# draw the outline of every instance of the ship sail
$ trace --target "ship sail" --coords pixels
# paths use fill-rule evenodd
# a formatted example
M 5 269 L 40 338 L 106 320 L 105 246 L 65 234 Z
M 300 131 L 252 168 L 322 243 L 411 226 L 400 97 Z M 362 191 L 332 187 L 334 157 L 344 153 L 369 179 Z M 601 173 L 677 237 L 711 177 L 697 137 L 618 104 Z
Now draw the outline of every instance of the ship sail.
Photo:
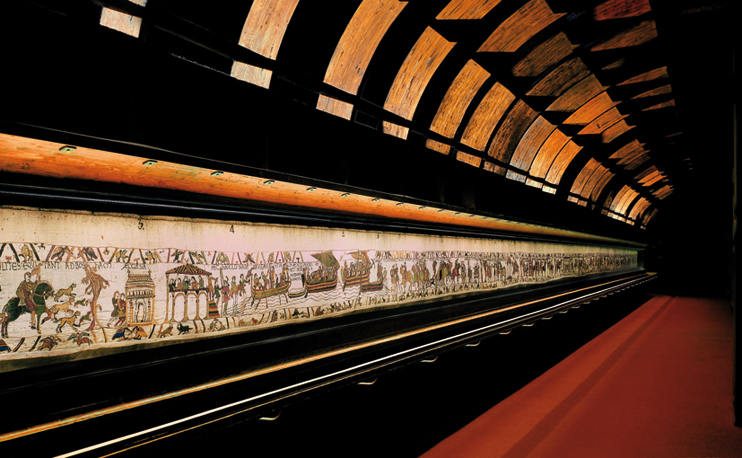
M 324 251 L 324 252 L 312 254 L 312 256 L 320 262 L 326 268 L 330 270 L 336 270 L 340 268 L 340 264 L 334 255 L 332 251 Z

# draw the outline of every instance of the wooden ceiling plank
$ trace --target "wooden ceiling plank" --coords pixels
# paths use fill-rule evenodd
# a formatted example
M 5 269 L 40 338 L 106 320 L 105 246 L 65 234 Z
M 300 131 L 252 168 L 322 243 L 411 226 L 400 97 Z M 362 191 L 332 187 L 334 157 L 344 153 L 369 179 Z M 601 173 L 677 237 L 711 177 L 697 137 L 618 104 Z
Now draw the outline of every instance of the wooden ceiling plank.
M 363 0 L 348 24 L 335 49 L 325 74 L 324 82 L 351 94 L 356 95 L 372 57 L 388 30 L 408 3 L 395 0 Z
M 481 87 L 490 76 L 490 74 L 474 61 L 470 59 L 457 76 L 447 91 L 432 122 L 430 129 L 446 137 L 451 138 L 454 136 L 471 102 Z
M 500 24 L 478 50 L 478 52 L 515 52 L 532 37 L 564 15 L 564 13 L 556 14 L 551 10 L 545 0 L 531 0 Z
M 300 0 L 255 0 L 250 9 L 239 40 L 240 45 L 270 59 L 275 60 L 289 23 Z
M 461 139 L 461 143 L 483 152 L 487 143 L 495 128 L 512 103 L 516 98 L 509 90 L 499 83 L 495 83 L 482 100 L 469 121 Z
M 449 42 L 429 26 L 422 34 L 409 53 L 397 74 L 384 104 L 385 109 L 408 120 L 412 120 L 418 104 L 427 85 L 442 62 L 456 43 Z

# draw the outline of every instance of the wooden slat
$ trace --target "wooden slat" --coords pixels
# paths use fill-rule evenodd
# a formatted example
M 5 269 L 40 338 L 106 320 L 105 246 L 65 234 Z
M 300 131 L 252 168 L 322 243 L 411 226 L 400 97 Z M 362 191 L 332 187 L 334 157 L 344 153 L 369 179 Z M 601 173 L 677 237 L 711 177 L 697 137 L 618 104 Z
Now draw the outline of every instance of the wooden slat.
M 100 25 L 110 28 L 134 37 L 139 37 L 142 21 L 140 17 L 130 15 L 109 8 L 103 7 L 101 12 Z M 132 3 L 142 6 L 146 6 L 147 0 L 128 0 Z
M 406 119 L 411 120 L 423 93 L 434 73 L 455 44 L 446 40 L 429 26 L 414 45 L 398 72 L 385 101 L 384 108 Z
M 243 28 L 239 41 L 240 45 L 265 57 L 275 60 L 285 33 L 299 0 L 254 0 Z
M 645 197 L 641 197 L 633 206 L 629 215 L 629 218 L 635 220 L 639 220 L 641 217 L 651 204 Z
M 583 105 L 565 120 L 563 124 L 576 125 L 587 125 L 603 113 L 607 111 L 618 104 L 620 102 L 614 102 L 608 94 L 607 92 L 603 92 L 598 95 Z
M 573 194 L 582 195 L 585 186 L 589 179 L 602 165 L 595 159 L 591 158 L 585 165 L 579 173 L 575 179 L 569 191 Z
M 595 191 L 595 189 L 598 185 L 607 175 L 610 176 L 612 175 L 606 167 L 599 165 L 596 170 L 589 178 L 581 192 L 580 195 L 586 199 L 590 199 Z
M 643 154 L 638 157 L 629 163 L 624 167 L 627 170 L 634 170 L 643 164 L 650 159 L 649 155 L 645 154 Z
M 628 209 L 633 202 L 639 197 L 639 193 L 633 190 L 625 195 L 623 199 L 617 207 L 617 212 L 627 217 Z
M 383 121 L 382 126 L 383 124 L 383 132 L 386 134 L 392 135 L 402 139 L 407 139 L 409 131 L 408 127 L 401 126 L 387 121 Z
M 329 84 L 351 94 L 356 95 L 370 61 L 380 42 L 387 32 L 389 28 L 408 3 L 395 0 L 364 0 L 359 6 L 349 23 L 336 47 L 325 74 L 324 81 Z
M 563 148 L 571 138 L 562 133 L 559 129 L 555 129 L 540 148 L 538 153 L 534 159 L 529 171 L 529 175 L 540 178 L 544 178 L 549 169 L 562 148 Z
M 480 151 L 484 151 L 488 140 L 501 118 L 516 98 L 509 90 L 499 83 L 495 83 L 482 100 L 469 121 L 461 139 L 461 143 L 471 147 Z
M 636 126 L 630 126 L 624 121 L 622 120 L 607 128 L 601 135 L 603 143 L 609 143 L 619 136 L 627 132 Z
M 490 12 L 493 8 L 499 4 L 503 0 L 451 0 L 448 4 L 438 15 L 435 19 L 442 20 L 474 20 L 481 19 Z
M 317 105 L 317 109 L 329 113 L 347 120 L 351 119 L 353 108 L 352 104 L 320 94 Z
M 612 203 L 615 198 L 617 193 L 616 190 L 612 190 L 606 198 L 605 203 L 604 201 L 603 208 L 605 209 L 609 209 Z M 607 210 L 602 210 L 602 214 L 606 215 L 608 214 Z
M 484 165 L 483 166 L 484 170 L 485 170 L 501 175 L 505 176 L 508 170 L 505 168 L 497 165 L 488 161 L 484 161 Z
M 573 86 L 553 102 L 546 110 L 553 111 L 572 112 L 577 110 L 586 103 L 605 90 L 606 88 L 602 86 L 595 75 L 590 75 L 578 83 Z
M 605 41 L 592 47 L 590 50 L 594 52 L 599 51 L 638 46 L 648 42 L 657 37 L 656 23 L 652 20 L 646 20 L 636 26 L 624 31 Z
M 635 17 L 637 17 L 652 11 L 648 0 L 610 0 L 594 8 L 594 19 L 597 21 Z
M 616 85 L 619 86 L 628 85 L 643 82 L 647 82 L 652 81 L 656 79 L 668 78 L 669 76 L 667 71 L 667 67 L 662 67 L 637 75 L 622 82 Z
M 540 75 L 551 67 L 570 55 L 577 46 L 573 45 L 568 38 L 563 32 L 559 32 L 534 48 L 529 54 L 513 67 L 512 72 L 513 76 L 528 77 L 535 77 Z
M 652 107 L 645 108 L 641 111 L 648 111 L 660 109 L 664 108 L 673 107 L 676 105 L 674 99 L 672 100 L 655 105 L 651 106 Z
M 479 167 L 481 164 L 482 158 L 460 151 L 458 151 L 456 157 L 457 160 L 466 163 L 475 167 Z
M 641 143 L 635 139 L 633 140 L 617 150 L 617 151 L 610 156 L 610 159 L 620 159 L 625 157 L 631 153 L 641 148 L 645 145 Z
M 569 88 L 589 75 L 590 71 L 579 58 L 573 58 L 563 63 L 540 80 L 528 91 L 527 95 L 532 96 L 552 96 L 556 97 L 560 95 Z
M 604 113 L 590 123 L 577 134 L 582 135 L 594 135 L 603 133 L 606 129 L 615 124 L 619 121 L 627 117 L 626 115 L 622 115 L 616 108 L 614 108 Z
M 469 105 L 485 81 L 489 78 L 490 74 L 475 62 L 471 59 L 462 69 L 455 79 L 453 83 L 447 91 L 440 105 L 431 125 L 430 129 L 446 137 L 451 138 L 454 136 Z
M 645 92 L 635 96 L 631 99 L 638 99 L 648 97 L 663 95 L 672 93 L 671 85 L 665 85 Z
M 647 151 L 643 148 L 639 148 L 630 152 L 620 159 L 618 162 L 619 165 L 629 164 L 639 157 L 646 155 Z
M 655 217 L 658 212 L 658 208 L 654 208 L 643 217 L 643 225 L 645 226 Z
M 659 182 L 666 179 L 662 174 L 659 174 L 651 179 L 644 183 L 643 186 L 648 187 L 650 187 Z
M 547 121 L 543 117 L 539 116 L 528 129 L 516 148 L 510 162 L 511 166 L 527 172 L 531 167 L 534 158 L 544 143 L 557 127 Z
M 626 185 L 624 185 L 613 200 L 611 204 L 610 209 L 615 212 L 618 213 L 616 209 L 623 200 L 625 196 L 630 195 L 630 193 L 635 192 L 631 188 Z
M 520 173 L 515 172 L 511 170 L 508 170 L 506 174 L 506 178 L 522 183 L 526 183 L 526 176 Z
M 612 70 L 617 69 L 623 67 L 626 62 L 626 58 L 622 58 L 602 68 L 602 70 Z
M 593 202 L 597 202 L 600 195 L 605 187 L 615 175 L 609 171 L 603 175 L 603 176 L 597 183 L 593 188 L 589 197 Z
M 564 172 L 574 158 L 582 148 L 582 147 L 571 141 L 569 141 L 562 149 L 550 168 L 546 178 L 548 182 L 554 185 L 558 185 L 560 182 Z
M 231 76 L 235 78 L 255 85 L 267 89 L 269 88 L 272 77 L 272 71 L 240 62 L 238 61 L 234 61 L 231 71 Z
M 654 166 L 649 167 L 638 174 L 636 175 L 634 179 L 639 180 L 640 182 L 647 177 L 656 173 L 660 173 L 656 166 L 652 165 Z
M 532 0 L 501 23 L 478 50 L 478 52 L 515 52 L 532 37 L 565 14 L 554 14 L 545 0 Z
M 450 152 L 451 146 L 431 139 L 426 140 L 426 147 L 430 149 L 441 153 L 447 156 Z
M 514 152 L 521 139 L 527 130 L 537 117 L 538 113 L 531 108 L 524 101 L 519 100 L 510 111 L 496 132 L 488 151 L 489 155 L 499 160 L 503 163 L 509 163 Z
M 526 181 L 526 185 L 540 189 L 544 186 L 543 183 L 536 181 L 530 178 L 527 178 Z

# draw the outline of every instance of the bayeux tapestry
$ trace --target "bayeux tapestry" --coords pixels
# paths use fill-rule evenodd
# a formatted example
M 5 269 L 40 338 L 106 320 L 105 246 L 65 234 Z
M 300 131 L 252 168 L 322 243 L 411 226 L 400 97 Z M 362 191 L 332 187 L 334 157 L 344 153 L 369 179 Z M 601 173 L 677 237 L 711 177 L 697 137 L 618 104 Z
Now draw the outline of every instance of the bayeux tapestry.
M 0 207 L 0 371 L 13 370 L 55 355 L 103 354 L 220 335 L 390 307 L 410 306 L 424 299 L 548 282 L 557 279 L 637 268 L 637 251 L 632 249 L 510 240 L 483 239 L 222 221 Z

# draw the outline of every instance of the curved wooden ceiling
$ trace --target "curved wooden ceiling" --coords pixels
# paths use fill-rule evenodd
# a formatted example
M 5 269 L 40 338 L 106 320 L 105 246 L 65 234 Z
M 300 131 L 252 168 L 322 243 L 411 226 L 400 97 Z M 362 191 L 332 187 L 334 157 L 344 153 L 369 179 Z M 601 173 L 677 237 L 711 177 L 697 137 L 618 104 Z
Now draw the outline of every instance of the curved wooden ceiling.
M 218 30 L 219 35 L 235 37 L 238 44 L 265 58 L 233 63 L 231 77 L 270 90 L 272 78 L 301 74 L 316 87 L 316 109 L 352 122 L 356 113 L 380 113 L 379 135 L 392 135 L 409 143 L 412 131 L 422 136 L 430 154 L 448 154 L 467 164 L 492 172 L 492 180 L 511 179 L 644 229 L 674 190 L 675 174 L 687 172 L 687 157 L 674 157 L 664 152 L 681 131 L 675 106 L 673 79 L 657 43 L 662 36 L 649 0 L 568 1 L 556 0 L 440 0 L 436 1 L 346 0 L 319 4 L 308 0 L 253 0 L 239 30 Z M 139 20 L 112 19 L 105 12 L 100 23 L 137 37 Z M 204 1 L 202 9 L 212 9 L 209 16 L 238 14 L 223 2 L 213 7 Z M 178 15 L 181 8 L 175 0 L 160 1 L 157 6 Z M 322 34 L 323 40 L 313 38 L 319 28 L 334 31 Z M 120 9 L 123 2 L 103 2 Z

